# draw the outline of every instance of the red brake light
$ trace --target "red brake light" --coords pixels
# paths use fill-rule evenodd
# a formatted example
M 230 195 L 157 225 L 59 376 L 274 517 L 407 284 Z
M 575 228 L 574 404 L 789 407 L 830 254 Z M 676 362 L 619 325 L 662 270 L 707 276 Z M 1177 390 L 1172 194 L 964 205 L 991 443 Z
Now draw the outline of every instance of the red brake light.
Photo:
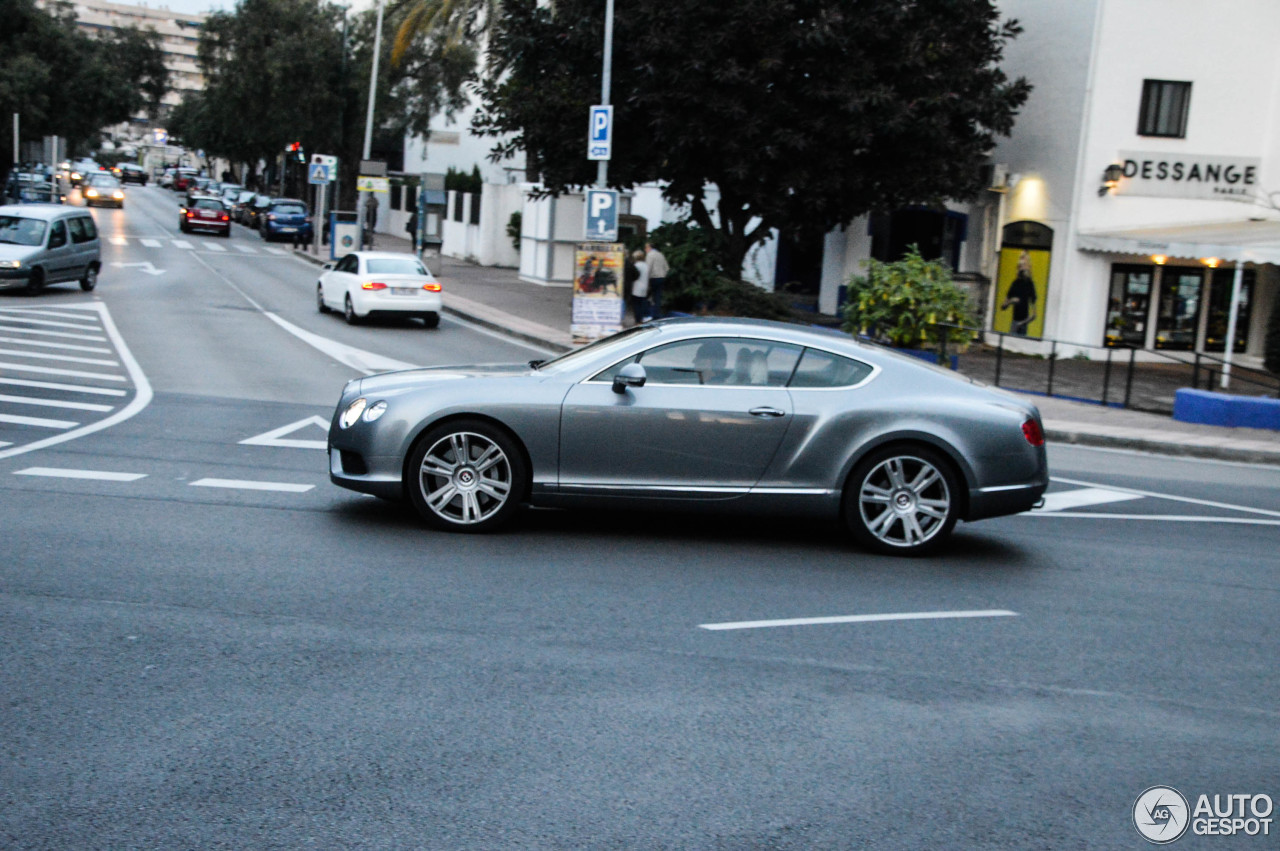
M 1044 437 L 1039 423 L 1033 419 L 1028 419 L 1022 425 L 1022 431 L 1027 442 L 1034 447 L 1038 447 L 1044 445 Z
M 188 209 L 184 211 L 187 218 L 193 218 L 195 214 L 193 209 Z
M 362 289 L 367 290 L 382 290 L 387 289 L 387 284 L 379 282 L 366 282 L 362 284 Z
M 436 282 L 432 282 L 423 285 L 423 289 L 430 292 L 441 292 L 442 288 L 441 284 Z
M 224 221 L 229 221 L 229 215 L 225 213 L 224 212 L 221 216 L 221 220 Z

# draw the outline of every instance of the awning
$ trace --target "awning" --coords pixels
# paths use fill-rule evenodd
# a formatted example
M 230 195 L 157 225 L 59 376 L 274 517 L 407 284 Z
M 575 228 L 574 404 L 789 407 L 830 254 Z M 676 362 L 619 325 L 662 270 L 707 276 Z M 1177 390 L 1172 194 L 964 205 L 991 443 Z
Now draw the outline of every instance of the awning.
M 1170 257 L 1195 259 L 1214 256 L 1224 261 L 1280 264 L 1280 221 L 1245 221 L 1172 226 L 1107 232 L 1083 232 L 1078 235 L 1078 247 L 1087 251 L 1128 254 L 1163 255 Z

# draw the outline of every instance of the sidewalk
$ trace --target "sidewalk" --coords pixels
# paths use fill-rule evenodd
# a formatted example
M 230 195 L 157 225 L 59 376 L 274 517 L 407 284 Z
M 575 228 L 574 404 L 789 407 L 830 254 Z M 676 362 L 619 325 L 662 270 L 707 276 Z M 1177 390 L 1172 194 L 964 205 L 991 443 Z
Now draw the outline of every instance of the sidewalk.
M 1167 416 L 1079 402 L 1056 397 L 1027 394 L 1041 411 L 1048 441 L 1080 444 L 1231 461 L 1280 465 L 1280 432 L 1260 429 L 1230 428 L 1182 423 Z M 428 253 L 423 260 L 444 285 L 445 312 L 552 351 L 567 351 L 571 347 L 569 329 L 572 293 L 570 285 L 544 286 L 521 281 L 514 269 L 481 266 Z M 375 250 L 412 252 L 410 241 L 378 233 Z M 317 264 L 323 261 L 304 251 L 295 251 L 298 256 Z

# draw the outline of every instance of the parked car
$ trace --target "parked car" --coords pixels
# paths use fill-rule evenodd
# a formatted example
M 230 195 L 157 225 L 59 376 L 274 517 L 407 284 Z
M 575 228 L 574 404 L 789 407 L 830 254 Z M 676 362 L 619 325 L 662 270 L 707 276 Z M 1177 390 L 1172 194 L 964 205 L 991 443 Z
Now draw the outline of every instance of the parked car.
M 82 196 L 87 206 L 112 206 L 122 209 L 124 205 L 125 195 L 120 180 L 108 173 L 92 174 L 82 186 Z
M 220 188 L 219 197 L 230 210 L 239 196 L 240 192 L 244 191 L 244 187 L 238 184 L 230 183 L 223 183 Z
M 1025 511 L 1038 504 L 1049 483 L 1040 412 L 1028 402 L 877 346 L 802 327 L 766 321 L 690 318 L 643 324 L 552 360 L 524 365 L 419 368 L 356 379 L 346 384 L 328 430 L 330 479 L 343 487 L 392 499 L 407 498 L 427 524 L 453 531 L 481 531 L 501 526 L 521 504 L 741 512 L 775 519 L 794 514 L 840 521 L 867 549 L 890 554 L 924 553 L 941 546 L 958 520 L 972 521 Z
M 217 198 L 201 196 L 194 199 L 190 205 L 180 209 L 179 229 L 186 234 L 196 230 L 208 230 L 216 232 L 225 237 L 229 237 L 231 232 L 230 217 L 223 203 Z
M 265 214 L 267 208 L 273 199 L 269 195 L 257 194 L 247 206 L 246 213 L 247 224 L 251 227 L 255 229 L 259 228 L 261 221 Z
M 173 167 L 166 167 L 157 180 L 158 185 L 163 188 L 173 188 L 174 179 L 176 178 L 177 169 Z
M 134 183 L 145 186 L 148 182 L 149 176 L 147 170 L 141 166 L 135 163 L 125 162 L 117 165 L 112 171 L 123 183 Z
M 306 203 L 297 199 L 275 198 L 268 204 L 260 218 L 259 231 L 264 241 L 270 241 L 277 238 L 300 239 L 310 242 L 314 236 Z
M 336 264 L 324 264 L 325 271 L 318 280 L 316 293 L 318 310 L 323 313 L 341 309 L 348 324 L 355 324 L 365 318 L 383 316 L 417 317 L 422 319 L 428 328 L 436 328 L 439 324 L 442 305 L 442 285 L 415 256 L 400 253 L 353 252 L 340 259 Z
M 179 192 L 186 192 L 192 181 L 198 177 L 198 170 L 187 168 L 180 168 L 175 172 L 171 187 L 172 189 Z
M 256 193 L 251 190 L 240 190 L 231 206 L 231 213 L 233 220 L 237 223 L 244 225 L 248 225 L 247 211 L 250 202 L 256 197 Z
M 84 291 L 95 289 L 101 264 L 99 235 L 91 213 L 81 208 L 51 204 L 0 206 L 0 288 L 24 288 L 33 295 L 49 284 L 78 281 Z

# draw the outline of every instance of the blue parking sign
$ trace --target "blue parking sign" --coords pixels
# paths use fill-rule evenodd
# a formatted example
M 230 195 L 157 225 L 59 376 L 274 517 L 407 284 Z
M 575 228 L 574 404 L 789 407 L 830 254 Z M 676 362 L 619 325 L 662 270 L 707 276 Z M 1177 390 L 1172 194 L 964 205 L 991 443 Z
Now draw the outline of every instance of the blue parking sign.
M 588 160 L 609 160 L 611 156 L 613 106 L 609 105 L 597 105 L 591 107 L 590 111 L 588 145 Z
M 586 194 L 585 239 L 602 242 L 612 242 L 617 240 L 618 232 L 618 192 L 611 190 L 590 189 Z

